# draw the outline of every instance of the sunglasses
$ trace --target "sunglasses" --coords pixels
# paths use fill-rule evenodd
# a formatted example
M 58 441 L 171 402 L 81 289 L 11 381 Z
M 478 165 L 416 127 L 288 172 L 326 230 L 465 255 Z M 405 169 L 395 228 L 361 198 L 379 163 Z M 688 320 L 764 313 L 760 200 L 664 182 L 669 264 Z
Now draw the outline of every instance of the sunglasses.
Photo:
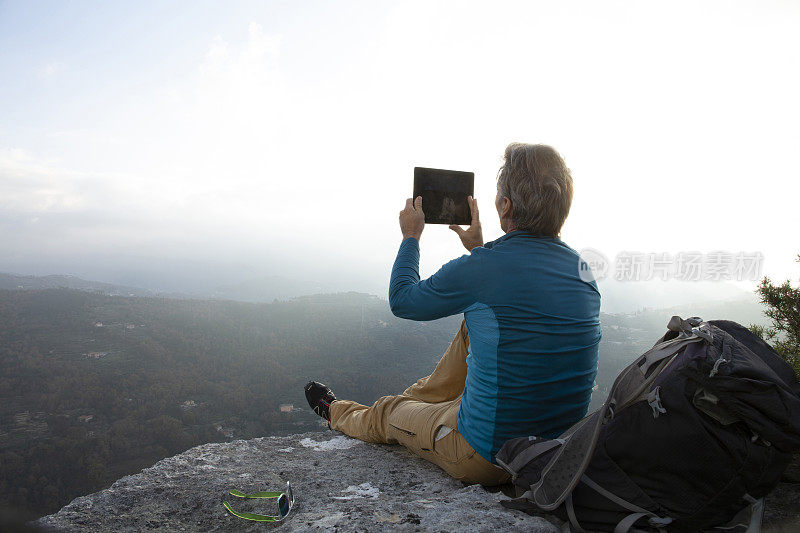
M 227 501 L 222 502 L 226 509 L 233 515 L 243 519 L 262 522 L 272 522 L 284 520 L 290 512 L 294 503 L 294 495 L 290 484 L 288 481 L 284 492 L 276 492 L 264 491 L 251 494 L 246 494 L 234 489 L 230 491 L 231 495 L 241 498 L 260 499 L 270 499 L 277 498 L 278 515 L 274 516 L 270 515 L 264 515 L 246 512 L 241 512 L 235 511 Z

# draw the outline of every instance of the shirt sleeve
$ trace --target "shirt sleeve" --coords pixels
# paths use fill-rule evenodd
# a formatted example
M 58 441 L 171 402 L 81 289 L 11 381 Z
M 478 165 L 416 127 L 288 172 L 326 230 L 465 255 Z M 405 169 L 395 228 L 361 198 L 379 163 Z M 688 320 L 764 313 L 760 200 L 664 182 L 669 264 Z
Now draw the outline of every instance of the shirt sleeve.
M 475 254 L 464 255 L 449 262 L 443 266 L 433 276 L 421 281 L 419 275 L 419 242 L 412 237 L 402 241 L 392 270 L 389 291 L 389 303 L 393 314 L 401 318 L 422 321 L 431 320 L 463 312 L 478 301 L 480 257 Z

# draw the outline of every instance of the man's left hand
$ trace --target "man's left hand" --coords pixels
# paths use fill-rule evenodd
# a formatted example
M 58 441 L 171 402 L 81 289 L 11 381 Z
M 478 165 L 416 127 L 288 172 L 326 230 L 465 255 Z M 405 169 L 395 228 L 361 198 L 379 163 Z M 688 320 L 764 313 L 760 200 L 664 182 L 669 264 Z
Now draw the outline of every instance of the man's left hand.
M 399 217 L 400 228 L 403 235 L 403 239 L 414 237 L 419 241 L 425 225 L 425 217 L 422 208 L 422 197 L 419 196 L 414 199 L 408 198 L 404 209 L 400 212 Z
M 459 226 L 454 224 L 450 225 L 449 228 L 457 233 L 468 252 L 477 247 L 483 246 L 484 242 L 482 234 L 481 224 L 479 218 L 479 212 L 477 202 L 472 196 L 468 196 L 467 200 L 471 213 L 471 224 L 467 230 L 465 230 Z

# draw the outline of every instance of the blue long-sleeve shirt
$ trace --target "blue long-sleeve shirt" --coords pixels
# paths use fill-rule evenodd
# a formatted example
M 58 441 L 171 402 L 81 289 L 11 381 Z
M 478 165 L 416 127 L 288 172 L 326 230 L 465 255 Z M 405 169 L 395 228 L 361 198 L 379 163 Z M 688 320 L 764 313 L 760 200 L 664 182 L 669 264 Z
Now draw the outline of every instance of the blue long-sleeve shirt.
M 421 281 L 419 275 L 419 242 L 414 238 L 403 239 L 391 273 L 389 300 L 392 312 L 399 317 L 423 322 L 463 312 L 469 336 L 468 371 L 458 419 L 458 430 L 475 450 L 490 463 L 506 439 L 531 435 L 553 438 L 586 415 L 596 374 L 601 333 L 599 318 L 600 294 L 594 281 L 584 281 L 579 274 L 580 256 L 558 238 L 535 236 L 522 231 L 513 231 L 448 263 L 430 277 Z

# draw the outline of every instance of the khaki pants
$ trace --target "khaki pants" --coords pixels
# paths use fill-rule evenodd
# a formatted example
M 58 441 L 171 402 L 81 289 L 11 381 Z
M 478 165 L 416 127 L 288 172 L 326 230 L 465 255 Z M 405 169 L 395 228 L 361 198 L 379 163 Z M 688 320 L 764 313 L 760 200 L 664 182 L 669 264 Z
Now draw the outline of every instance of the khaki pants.
M 499 485 L 509 482 L 510 476 L 498 466 L 492 464 L 476 453 L 456 429 L 462 393 L 464 389 L 467 372 L 466 358 L 469 340 L 465 324 L 462 322 L 461 328 L 431 375 L 421 379 L 397 396 L 384 396 L 368 407 L 352 401 L 340 400 L 333 402 L 330 408 L 331 428 L 367 442 L 401 444 L 417 455 L 439 466 L 454 478 L 470 484 L 478 483 L 488 486 Z M 441 426 L 452 428 L 451 432 L 439 440 L 434 440 Z

